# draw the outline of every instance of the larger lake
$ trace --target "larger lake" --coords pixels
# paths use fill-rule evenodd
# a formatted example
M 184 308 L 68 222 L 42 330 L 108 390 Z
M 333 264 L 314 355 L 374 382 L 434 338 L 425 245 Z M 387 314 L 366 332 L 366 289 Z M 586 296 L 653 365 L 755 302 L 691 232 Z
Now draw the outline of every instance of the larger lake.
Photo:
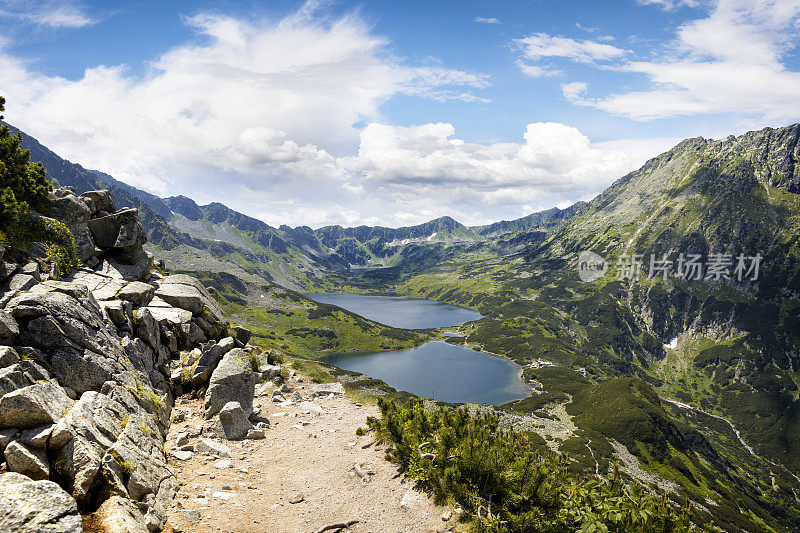
M 528 396 L 531 388 L 521 378 L 522 368 L 512 361 L 441 341 L 432 341 L 413 349 L 388 352 L 368 352 L 333 355 L 325 358 L 326 362 L 343 369 L 362 373 L 384 381 L 396 389 L 410 392 L 418 396 L 453 403 L 482 403 L 497 405 Z M 306 295 L 318 302 L 333 304 L 389 326 L 411 329 L 434 328 L 460 325 L 468 321 L 480 319 L 482 315 L 469 309 L 433 301 L 398 297 L 367 296 L 341 293 L 315 293 Z
M 481 319 L 482 315 L 476 311 L 462 307 L 429 300 L 397 297 L 374 296 L 343 293 L 310 293 L 305 295 L 318 302 L 336 305 L 372 320 L 394 327 L 408 329 L 436 328 L 461 325 L 466 322 Z

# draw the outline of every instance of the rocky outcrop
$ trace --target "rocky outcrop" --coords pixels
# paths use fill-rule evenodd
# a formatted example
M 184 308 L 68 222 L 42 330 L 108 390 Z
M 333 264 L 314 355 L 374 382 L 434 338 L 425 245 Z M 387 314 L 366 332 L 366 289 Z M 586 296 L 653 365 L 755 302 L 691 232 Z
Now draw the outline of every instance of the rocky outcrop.
M 165 525 L 166 513 L 176 491 L 176 481 L 163 450 L 175 395 L 186 393 L 206 395 L 209 417 L 208 435 L 226 438 L 257 438 L 265 428 L 255 428 L 250 421 L 256 377 L 250 360 L 255 348 L 240 342 L 250 335 L 245 329 L 234 333 L 216 301 L 198 281 L 186 275 L 162 276 L 152 270 L 153 258 L 142 249 L 144 235 L 134 209 L 117 210 L 107 191 L 91 191 L 78 197 L 68 189 L 58 189 L 51 194 L 52 208 L 48 214 L 66 222 L 79 242 L 79 252 L 86 266 L 61 281 L 51 274 L 44 256 L 21 262 L 0 262 L 0 283 L 5 289 L 0 296 L 0 461 L 10 473 L 0 475 L 0 525 L 11 531 L 81 531 L 79 511 L 91 512 L 100 529 L 112 531 L 160 531 Z

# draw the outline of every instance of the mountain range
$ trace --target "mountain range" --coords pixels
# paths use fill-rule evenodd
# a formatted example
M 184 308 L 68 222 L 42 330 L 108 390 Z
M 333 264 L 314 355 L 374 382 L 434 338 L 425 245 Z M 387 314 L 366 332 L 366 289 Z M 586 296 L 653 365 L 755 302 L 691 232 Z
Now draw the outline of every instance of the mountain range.
M 422 297 L 475 308 L 487 317 L 462 326 L 453 341 L 513 359 L 524 367 L 524 377 L 538 387 L 531 397 L 502 406 L 505 411 L 546 424 L 556 420 L 567 434 L 540 446 L 569 453 L 573 468 L 588 473 L 606 472 L 615 463 L 627 474 L 677 502 L 692 501 L 701 523 L 713 523 L 727 531 L 800 531 L 800 234 L 800 125 L 765 129 L 723 139 L 689 138 L 620 179 L 591 201 L 483 226 L 467 227 L 447 216 L 413 227 L 274 227 L 217 203 L 200 206 L 187 197 L 161 198 L 62 159 L 27 135 L 23 144 L 47 169 L 49 177 L 80 192 L 108 187 L 120 206 L 138 207 L 152 250 L 175 271 L 192 272 L 217 286 L 222 302 L 255 321 L 264 318 L 245 303 L 270 307 L 275 284 L 294 290 L 341 290 Z M 589 249 L 605 260 L 608 270 L 596 282 L 583 282 L 576 271 L 578 254 Z M 325 314 L 325 327 L 304 329 L 302 340 L 330 337 L 328 328 L 338 328 L 329 311 L 301 314 L 308 324 Z M 759 270 L 739 277 L 735 270 L 739 256 L 751 267 L 758 256 Z M 690 256 L 704 263 L 699 277 L 682 272 Z M 270 328 L 253 329 L 270 343 Z M 641 276 L 629 268 L 641 259 Z M 663 267 L 655 277 L 647 275 L 656 264 Z M 275 340 L 275 347 L 290 346 L 283 337 Z M 728 269 L 709 270 L 715 261 Z

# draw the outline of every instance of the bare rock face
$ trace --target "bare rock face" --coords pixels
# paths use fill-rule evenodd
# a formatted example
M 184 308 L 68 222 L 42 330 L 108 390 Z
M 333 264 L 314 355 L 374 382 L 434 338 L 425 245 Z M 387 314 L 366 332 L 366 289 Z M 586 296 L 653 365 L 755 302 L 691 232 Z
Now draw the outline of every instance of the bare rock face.
M 197 363 L 191 379 L 192 386 L 199 386 L 205 383 L 211 375 L 224 355 L 234 347 L 234 341 L 232 337 L 228 337 L 217 343 L 209 344 L 202 353 Z
M 17 473 L 0 474 L 0 530 L 10 533 L 79 533 L 83 531 L 81 518 L 75 501 L 55 483 L 50 481 L 36 481 Z
M 96 190 L 94 191 L 88 191 L 80 195 L 81 198 L 90 210 L 91 214 L 93 215 L 104 212 L 107 213 L 114 213 L 117 209 L 113 198 L 108 190 Z
M 226 353 L 212 374 L 210 379 L 205 401 L 205 418 L 209 419 L 220 412 L 228 402 L 238 402 L 247 417 L 252 413 L 253 401 L 256 380 L 248 355 L 240 348 L 236 348 Z

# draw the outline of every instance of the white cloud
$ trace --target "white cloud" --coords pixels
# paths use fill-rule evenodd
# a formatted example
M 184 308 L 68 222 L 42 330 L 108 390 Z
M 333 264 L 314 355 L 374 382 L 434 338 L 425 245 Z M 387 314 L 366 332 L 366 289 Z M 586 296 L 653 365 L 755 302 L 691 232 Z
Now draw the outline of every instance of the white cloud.
M 696 0 L 636 0 L 637 3 L 641 5 L 654 5 L 666 11 L 672 11 L 682 6 L 691 7 L 697 7 L 700 3 Z
M 474 223 L 485 222 L 487 217 L 515 216 L 525 205 L 550 206 L 592 196 L 617 178 L 644 162 L 652 153 L 643 156 L 638 143 L 631 141 L 619 146 L 594 144 L 576 129 L 559 123 L 533 123 L 528 125 L 520 143 L 476 144 L 454 138 L 455 130 L 451 124 L 441 123 L 404 127 L 372 123 L 362 133 L 358 156 L 342 158 L 338 161 L 343 168 L 361 175 L 364 188 L 388 202 L 416 206 L 423 212 L 434 212 L 437 205 L 458 211 L 464 221 Z M 667 147 L 672 141 L 661 141 L 649 146 Z M 475 211 L 476 206 L 483 206 L 479 212 Z
M 26 0 L 0 0 L 0 18 L 10 18 L 34 24 L 38 26 L 52 28 L 78 28 L 93 24 L 97 21 L 89 16 L 82 5 L 68 0 L 53 0 L 41 2 L 33 2 Z
M 473 21 L 478 23 L 493 24 L 501 24 L 501 21 L 498 19 L 493 17 L 489 18 L 479 17 L 475 17 Z
M 567 100 L 571 102 L 579 101 L 582 95 L 586 92 L 588 87 L 585 82 L 572 82 L 561 85 L 562 93 Z
M 800 72 L 789 69 L 785 62 L 786 54 L 796 46 L 800 27 L 800 2 L 772 0 L 717 0 L 706 17 L 686 22 L 677 28 L 675 40 L 658 60 L 625 62 L 617 67 L 620 71 L 643 75 L 650 85 L 647 89 L 593 98 L 573 98 L 575 103 L 594 107 L 639 120 L 646 120 L 686 115 L 721 113 L 747 114 L 778 123 L 800 119 L 796 96 L 800 91 Z
M 520 60 L 516 62 L 517 66 L 524 75 L 530 78 L 536 78 L 556 76 L 562 74 L 559 70 L 546 66 L 528 64 Z
M 580 62 L 587 63 L 617 59 L 630 52 L 608 44 L 600 43 L 590 40 L 577 40 L 565 37 L 555 36 L 540 32 L 514 41 L 522 48 L 523 55 L 526 59 L 535 61 L 545 58 L 565 58 Z

